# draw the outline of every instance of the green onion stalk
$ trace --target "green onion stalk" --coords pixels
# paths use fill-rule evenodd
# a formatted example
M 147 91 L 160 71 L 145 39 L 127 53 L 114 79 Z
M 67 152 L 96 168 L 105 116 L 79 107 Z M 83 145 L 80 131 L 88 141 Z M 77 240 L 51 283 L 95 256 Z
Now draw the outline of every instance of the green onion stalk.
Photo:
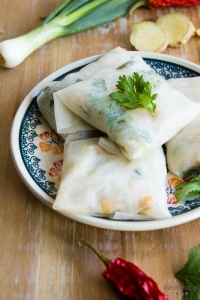
M 26 34 L 16 38 L 4 41 L 0 43 L 0 65 L 7 68 L 12 68 L 18 65 L 28 56 L 34 51 L 46 43 L 56 38 L 67 35 L 71 35 L 83 31 L 105 24 L 126 14 L 138 0 L 64 0 L 45 18 L 39 27 Z

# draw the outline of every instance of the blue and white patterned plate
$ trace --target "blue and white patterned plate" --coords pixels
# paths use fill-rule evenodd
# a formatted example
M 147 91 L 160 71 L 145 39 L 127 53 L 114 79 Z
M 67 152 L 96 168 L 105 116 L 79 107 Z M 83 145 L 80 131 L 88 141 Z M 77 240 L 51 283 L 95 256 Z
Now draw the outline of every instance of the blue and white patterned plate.
M 36 100 L 38 95 L 45 83 L 55 80 L 61 80 L 69 73 L 78 71 L 83 66 L 96 60 L 100 55 L 95 56 L 83 59 L 68 65 L 53 73 L 42 81 L 29 93 L 20 106 L 14 119 L 11 134 L 11 149 L 14 162 L 19 174 L 26 185 L 42 202 L 51 207 L 56 196 L 59 186 L 63 152 L 63 140 L 51 128 L 42 116 L 38 108 Z M 196 195 L 178 203 L 174 195 L 175 186 L 178 179 L 169 177 L 167 189 L 168 207 L 172 215 L 171 219 L 147 221 L 135 221 L 127 220 L 123 221 L 79 215 L 66 215 L 67 217 L 86 224 L 102 228 L 117 230 L 135 231 L 160 229 L 182 224 L 200 217 L 200 195 Z M 167 55 L 153 53 L 139 52 L 144 59 L 155 71 L 166 79 L 175 78 L 192 77 L 199 76 L 200 72 L 200 67 L 187 61 Z

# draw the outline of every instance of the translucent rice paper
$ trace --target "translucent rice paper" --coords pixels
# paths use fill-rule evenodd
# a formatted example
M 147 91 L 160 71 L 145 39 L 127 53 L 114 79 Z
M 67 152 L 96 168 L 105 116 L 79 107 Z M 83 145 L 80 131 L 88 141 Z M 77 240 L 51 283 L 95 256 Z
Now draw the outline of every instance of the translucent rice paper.
M 81 82 L 76 83 L 58 92 L 54 93 L 56 122 L 58 132 L 64 133 L 65 123 L 61 124 L 59 116 L 59 107 L 61 103 L 63 104 L 88 123 L 103 132 L 107 134 L 112 141 L 119 145 L 124 156 L 131 160 L 135 159 L 139 159 L 150 152 L 163 144 L 170 139 L 180 130 L 200 114 L 200 104 L 194 102 L 170 86 L 167 81 L 162 78 L 153 70 L 147 65 L 139 55 L 135 55 L 133 58 L 117 68 L 109 68 L 98 72 Z M 132 75 L 134 71 L 144 76 L 144 80 L 150 82 L 152 86 L 152 93 L 158 94 L 156 101 L 157 108 L 156 111 L 157 116 L 155 117 L 146 109 L 142 108 L 133 110 L 127 110 L 121 107 L 119 103 L 110 97 L 110 93 L 116 91 L 116 86 L 119 76 L 128 75 Z
M 119 47 L 117 47 L 99 58 L 97 61 L 90 64 L 84 67 L 78 72 L 73 73 L 69 74 L 61 81 L 56 81 L 50 82 L 45 84 L 41 93 L 38 97 L 37 100 L 38 105 L 41 112 L 44 117 L 55 131 L 57 131 L 56 122 L 55 123 L 54 104 L 53 93 L 63 89 L 77 82 L 84 80 L 89 77 L 93 74 L 105 68 L 110 67 L 117 67 L 131 58 L 131 52 L 126 51 Z M 64 129 L 59 130 L 59 134 L 63 134 L 64 139 L 69 133 L 71 133 L 78 131 L 85 131 L 84 135 L 87 135 L 87 131 L 93 130 L 94 128 L 67 108 L 63 103 L 59 103 L 58 124 L 58 129 L 60 128 L 59 123 L 60 121 L 63 125 Z
M 119 147 L 112 141 L 106 136 L 102 137 L 100 137 L 98 144 L 105 150 L 110 153 L 121 157 L 125 157 L 124 156 L 121 151 Z
M 191 170 L 200 169 L 200 115 L 191 122 L 176 134 L 171 140 L 166 143 L 167 151 L 167 161 L 169 170 L 177 175 L 177 176 L 182 177 Z M 170 80 L 170 85 L 172 86 L 194 101 L 200 103 L 200 77 L 195 77 L 191 78 L 185 78 Z
M 122 212 L 130 214 L 138 214 L 160 219 L 172 217 L 167 208 L 166 189 L 166 177 L 167 175 L 165 157 L 161 146 L 142 159 L 131 162 L 125 158 L 110 154 L 98 145 L 99 138 L 92 138 L 90 139 L 81 140 L 70 142 L 65 142 L 64 157 L 61 182 L 53 208 L 63 213 L 72 214 L 83 214 L 87 215 L 96 214 L 110 215 L 116 212 Z

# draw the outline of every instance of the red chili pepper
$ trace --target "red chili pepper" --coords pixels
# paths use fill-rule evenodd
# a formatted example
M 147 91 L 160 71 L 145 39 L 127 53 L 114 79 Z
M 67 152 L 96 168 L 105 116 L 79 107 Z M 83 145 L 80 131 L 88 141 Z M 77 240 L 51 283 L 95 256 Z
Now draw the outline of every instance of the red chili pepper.
M 198 5 L 200 4 L 200 0 L 139 0 L 139 1 L 135 3 L 132 7 L 129 12 L 129 15 L 132 15 L 133 11 L 134 11 L 138 8 L 142 6 L 146 6 L 152 9 L 159 8 L 157 7 L 175 6 L 193 6 Z
M 116 258 L 112 261 L 103 256 L 92 244 L 86 241 L 82 241 L 77 244 L 81 245 L 85 245 L 91 248 L 98 256 L 104 263 L 106 267 L 102 274 L 103 277 L 110 282 L 124 295 L 130 299 L 137 300 L 168 300 L 167 296 L 164 295 L 158 288 L 157 284 L 153 279 L 149 277 L 141 270 L 135 265 L 125 260 L 120 258 Z
M 167 6 L 194 6 L 200 4 L 200 1 L 198 0 L 152 0 L 148 1 L 150 2 L 150 7 L 153 9 L 158 7 Z

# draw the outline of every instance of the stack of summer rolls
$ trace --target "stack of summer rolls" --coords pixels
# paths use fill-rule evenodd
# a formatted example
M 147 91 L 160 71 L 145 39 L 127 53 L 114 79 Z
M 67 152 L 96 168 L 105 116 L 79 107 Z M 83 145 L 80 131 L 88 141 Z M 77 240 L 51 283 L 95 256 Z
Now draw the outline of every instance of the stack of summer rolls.
M 66 76 L 63 81 L 47 84 L 38 98 L 38 105 L 43 115 L 54 129 L 65 138 L 65 145 L 61 181 L 56 199 L 53 208 L 63 213 L 92 215 L 96 214 L 111 215 L 118 213 L 123 213 L 144 218 L 161 219 L 172 217 L 167 208 L 166 182 L 167 174 L 166 161 L 162 146 L 166 144 L 169 169 L 179 176 L 200 160 L 198 156 L 191 162 L 185 165 L 187 159 L 183 158 L 184 162 L 176 158 L 179 154 L 180 140 L 184 140 L 188 126 L 192 126 L 191 133 L 196 125 L 192 125 L 198 118 L 200 122 L 200 104 L 196 98 L 195 93 L 192 99 L 175 79 L 168 82 L 158 75 L 145 62 L 137 52 L 129 52 L 117 47 L 99 58 L 96 62 L 91 63 L 77 72 Z M 156 102 L 156 116 L 154 116 L 145 108 L 127 110 L 111 97 L 111 93 L 117 90 L 116 86 L 120 76 L 132 76 L 134 71 L 143 76 L 144 80 L 150 82 L 153 94 L 157 94 Z

